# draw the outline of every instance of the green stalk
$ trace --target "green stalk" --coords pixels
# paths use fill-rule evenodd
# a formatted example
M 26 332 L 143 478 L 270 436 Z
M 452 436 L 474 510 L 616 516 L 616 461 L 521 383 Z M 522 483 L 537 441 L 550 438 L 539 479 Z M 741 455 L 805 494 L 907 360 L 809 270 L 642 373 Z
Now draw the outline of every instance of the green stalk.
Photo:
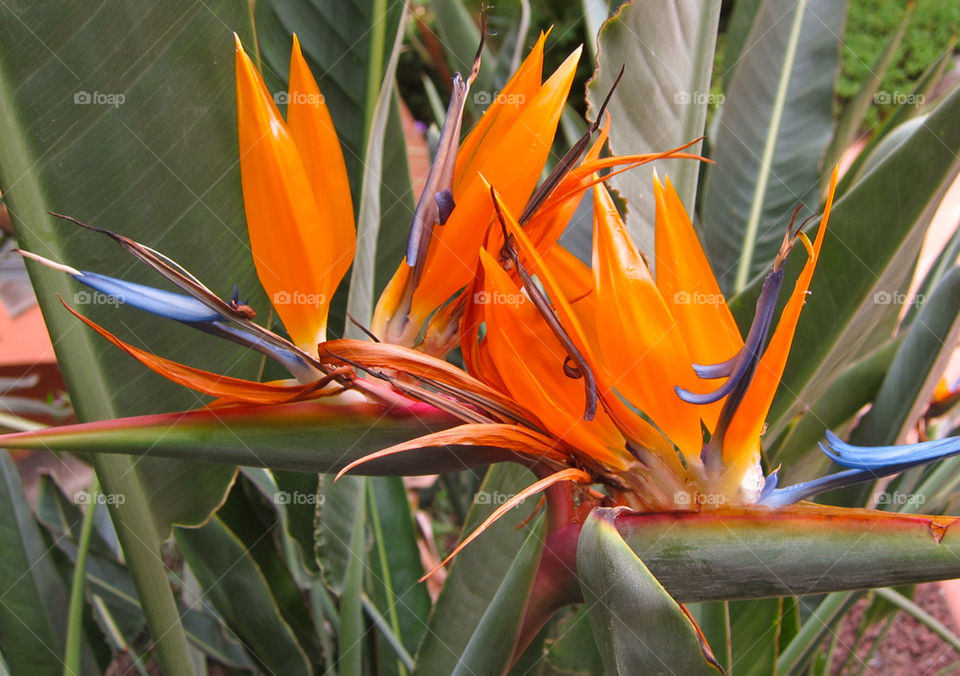
M 372 14 L 372 19 L 370 57 L 368 61 L 367 82 L 364 110 L 365 149 L 371 136 L 371 128 L 381 83 L 381 79 L 383 71 L 386 33 L 386 0 L 374 0 Z
M 96 502 L 99 491 L 99 484 L 95 476 L 90 490 L 90 500 L 83 516 L 77 551 L 77 556 L 74 568 L 70 595 L 63 676 L 75 676 L 81 673 L 83 626 L 83 617 L 86 561 L 90 545 Z
M 399 673 L 403 676 L 407 676 L 407 666 L 404 658 L 405 650 L 403 646 L 398 614 L 396 607 L 396 597 L 393 589 L 378 507 L 371 482 L 367 481 L 367 494 L 370 504 L 371 523 L 381 569 L 380 573 L 383 590 L 386 596 L 389 619 L 389 632 L 385 627 L 381 627 L 382 633 L 396 650 L 394 636 L 399 642 L 398 660 L 397 664 Z M 374 605 L 372 611 L 377 611 Z M 381 623 L 377 622 L 379 628 Z M 372 612 L 368 607 L 368 612 Z
M 814 653 L 828 628 L 850 608 L 861 594 L 857 592 L 835 592 L 827 595 L 814 612 L 801 627 L 797 634 L 782 653 L 776 664 L 776 673 L 792 674 L 797 673 Z
M 734 293 L 738 293 L 745 287 L 749 277 L 751 263 L 772 164 L 790 80 L 790 74 L 794 63 L 806 6 L 806 0 L 798 0 L 780 76 L 762 156 L 760 169 L 744 237 L 743 247 L 734 284 Z
M 123 504 L 113 500 L 109 505 L 112 520 L 129 570 L 134 581 L 160 664 L 164 673 L 191 676 L 194 672 L 186 636 L 175 600 L 167 578 L 167 572 L 159 553 L 163 540 L 154 521 L 146 493 L 139 484 L 135 470 L 137 459 L 131 456 L 113 456 L 96 454 L 93 458 L 96 474 L 106 494 L 124 496 Z

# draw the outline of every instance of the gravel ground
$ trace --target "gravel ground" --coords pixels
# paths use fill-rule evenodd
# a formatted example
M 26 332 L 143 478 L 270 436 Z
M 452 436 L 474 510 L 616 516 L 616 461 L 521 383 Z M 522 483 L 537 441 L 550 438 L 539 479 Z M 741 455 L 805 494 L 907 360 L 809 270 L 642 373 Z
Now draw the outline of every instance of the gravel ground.
M 857 630 L 865 608 L 865 600 L 860 600 L 848 615 L 840 631 L 838 646 L 831 672 L 834 676 L 858 674 L 884 676 L 924 676 L 938 674 L 960 674 L 960 653 L 924 625 L 906 614 L 901 612 L 877 649 L 869 654 L 884 623 L 877 623 L 869 629 L 858 645 L 854 646 Z M 939 585 L 935 584 L 918 585 L 913 600 L 956 634 L 957 629 Z

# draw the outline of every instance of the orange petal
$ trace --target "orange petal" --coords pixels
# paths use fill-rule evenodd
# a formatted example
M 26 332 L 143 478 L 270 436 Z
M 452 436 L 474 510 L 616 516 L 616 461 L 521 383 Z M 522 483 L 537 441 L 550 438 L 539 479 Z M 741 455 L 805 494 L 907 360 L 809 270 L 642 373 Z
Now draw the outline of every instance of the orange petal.
M 528 101 L 532 101 L 541 86 L 544 48 L 548 33 L 542 33 L 526 58 L 493 100 L 480 119 L 470 131 L 459 147 L 454 178 L 455 190 L 463 177 L 476 169 L 477 153 L 482 145 L 498 142 L 491 131 L 500 131 L 513 125 Z M 475 96 L 481 93 L 492 97 L 492 92 L 475 92 Z
M 434 236 L 427 255 L 426 269 L 420 284 L 414 293 L 410 318 L 419 327 L 433 311 L 473 279 L 477 263 L 477 251 L 494 216 L 491 202 L 481 174 L 493 185 L 502 186 L 504 201 L 511 210 L 520 211 L 535 187 L 551 148 L 556 130 L 575 72 L 580 53 L 580 48 L 568 58 L 520 111 L 520 115 L 512 124 L 506 125 L 499 119 L 492 125 L 485 144 L 477 152 L 454 193 L 456 207 L 445 225 L 434 230 Z
M 482 423 L 483 424 L 466 424 L 433 433 L 377 451 L 354 461 L 343 468 L 335 477 L 338 479 L 362 464 L 391 455 L 433 447 L 464 446 L 475 446 L 501 448 L 535 458 L 542 458 L 557 462 L 565 462 L 568 455 L 557 450 L 558 441 L 524 427 L 514 425 Z
M 796 327 L 810 284 L 824 239 L 835 193 L 838 170 L 834 167 L 813 250 L 796 281 L 794 289 L 782 312 L 776 329 L 767 348 L 758 364 L 755 375 L 726 432 L 723 447 L 724 465 L 738 463 L 744 458 L 753 458 L 759 450 L 759 441 L 771 403 L 779 385 L 793 339 Z
M 287 126 L 296 146 L 314 195 L 321 221 L 325 226 L 327 238 L 314 244 L 314 255 L 327 258 L 321 264 L 329 269 L 328 295 L 332 295 L 352 263 L 356 246 L 356 228 L 349 180 L 340 142 L 324 98 L 302 54 L 297 36 L 294 34 L 290 63 L 287 112 Z
M 246 218 L 254 261 L 260 279 L 292 339 L 299 347 L 310 352 L 324 339 L 332 276 L 338 268 L 330 263 L 338 258 L 331 251 L 337 242 L 328 223 L 322 221 L 312 187 L 295 143 L 257 71 L 237 39 L 236 66 L 238 125 L 241 175 Z
M 499 507 L 461 542 L 451 553 L 422 577 L 421 581 L 425 580 L 445 565 L 463 549 L 510 510 L 532 496 L 545 490 L 554 484 L 565 481 L 572 481 L 583 484 L 588 484 L 592 481 L 590 475 L 579 469 L 570 468 L 562 470 L 540 480 L 519 492 Z
M 604 411 L 600 409 L 592 421 L 584 420 L 585 395 L 583 381 L 571 379 L 564 373 L 563 366 L 568 354 L 532 303 L 491 255 L 481 249 L 481 262 L 484 272 L 484 297 L 481 301 L 487 328 L 486 339 L 491 359 L 511 396 L 535 414 L 543 427 L 586 457 L 614 468 L 623 468 L 632 460 L 625 448 L 625 440 Z
M 669 179 L 665 187 L 654 172 L 654 192 L 656 203 L 656 283 L 661 296 L 675 319 L 693 361 L 700 364 L 720 363 L 736 355 L 743 345 L 739 329 L 713 274 L 712 269 L 689 218 Z M 713 430 L 723 404 L 723 400 L 700 407 L 700 412 L 709 430 Z
M 514 241 L 525 267 L 535 274 L 542 285 L 562 326 L 585 359 L 595 376 L 598 396 L 614 422 L 634 440 L 643 446 L 657 452 L 679 472 L 680 468 L 676 455 L 659 432 L 625 406 L 611 384 L 608 369 L 597 358 L 594 347 L 597 343 L 590 341 L 572 306 L 566 299 L 570 296 L 546 262 L 546 255 L 541 256 L 518 223 L 500 201 L 498 193 L 494 192 L 494 198 L 498 203 L 509 233 L 514 237 Z M 589 269 L 572 256 L 554 253 L 554 259 L 566 266 L 566 271 L 561 268 L 559 272 L 566 273 L 569 278 L 575 278 L 580 270 L 589 274 Z M 592 319 L 591 336 L 597 340 L 600 330 L 606 330 L 596 313 Z M 590 283 L 592 306 L 596 312 L 596 299 Z M 549 251 L 562 250 L 559 246 L 554 245 Z M 581 284 L 586 281 L 581 275 Z
M 602 184 L 594 187 L 594 217 L 595 221 L 593 263 L 598 309 L 604 325 L 599 337 L 601 355 L 608 370 L 617 377 L 612 384 L 635 406 L 648 415 L 653 421 L 681 450 L 688 462 L 698 463 L 702 445 L 699 411 L 676 396 L 674 386 L 697 387 L 689 356 L 677 326 L 661 296 L 643 259 L 631 240 L 611 198 Z
M 304 385 L 298 382 L 287 384 L 262 383 L 229 377 L 194 368 L 163 358 L 127 344 L 102 327 L 63 303 L 69 311 L 110 342 L 153 371 L 176 383 L 222 400 L 216 403 L 275 404 L 295 401 L 311 395 L 324 384 L 320 381 Z

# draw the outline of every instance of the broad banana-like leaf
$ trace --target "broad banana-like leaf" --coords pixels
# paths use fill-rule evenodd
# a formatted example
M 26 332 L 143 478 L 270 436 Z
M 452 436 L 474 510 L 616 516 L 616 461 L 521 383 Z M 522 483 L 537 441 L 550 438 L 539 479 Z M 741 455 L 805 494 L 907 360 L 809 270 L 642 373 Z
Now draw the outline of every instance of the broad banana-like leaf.
M 717 164 L 707 168 L 701 210 L 705 246 L 722 289 L 740 291 L 757 274 L 766 269 L 773 260 L 791 212 L 798 203 L 806 204 L 805 216 L 815 211 L 820 202 L 820 160 L 832 133 L 832 95 L 839 62 L 840 37 L 846 14 L 846 0 L 769 0 L 760 4 L 726 91 L 724 103 L 711 129 L 711 157 Z
M 293 631 L 283 617 L 263 573 L 249 551 L 240 540 L 216 515 L 200 529 L 178 529 L 176 536 L 190 567 L 200 582 L 203 594 L 197 603 L 212 603 L 235 630 L 247 649 L 273 673 L 311 674 L 310 663 Z
M 960 110 L 960 89 L 956 89 L 912 129 L 909 135 L 835 203 L 808 300 L 801 315 L 784 377 L 768 418 L 770 439 L 777 437 L 806 403 L 820 398 L 846 366 L 888 338 L 904 303 L 914 300 L 906 294 L 912 270 L 928 225 L 943 196 L 960 168 L 960 127 L 955 123 Z M 760 284 L 752 284 L 747 292 L 739 295 L 732 304 L 739 322 L 752 316 Z M 798 254 L 787 262 L 786 278 L 793 279 L 803 262 Z M 905 175 L 910 177 L 910 190 L 901 189 Z
M 721 3 L 717 0 L 676 0 L 668 12 L 657 0 L 635 0 L 626 4 L 604 24 L 598 38 L 598 71 L 588 88 L 588 101 L 594 112 L 598 109 L 624 66 L 623 77 L 609 104 L 611 119 L 610 147 L 613 153 L 625 154 L 677 147 L 702 135 L 706 119 L 714 52 Z M 651 199 L 653 164 L 611 178 L 610 183 L 628 203 L 627 225 L 640 250 L 653 252 L 654 218 Z M 656 163 L 659 172 L 668 174 L 688 212 L 694 212 L 700 166 L 691 160 L 668 160 Z M 690 147 L 689 152 L 700 153 L 700 143 Z
M 541 517 L 528 532 L 523 544 L 517 553 L 495 595 L 472 635 L 456 665 L 453 676 L 470 676 L 474 674 L 490 674 L 503 673 L 509 665 L 520 631 L 528 596 L 535 578 L 544 542 L 544 521 Z
M 21 247 L 74 266 L 150 283 L 157 281 L 112 243 L 47 215 L 51 209 L 122 233 L 172 255 L 220 294 L 228 294 L 235 282 L 258 309 L 268 308 L 252 267 L 244 226 L 238 168 L 231 30 L 249 42 L 252 35 L 248 2 L 230 0 L 209 6 L 181 0 L 150 6 L 131 0 L 112 0 L 94 5 L 45 2 L 0 5 L 0 186 Z M 236 470 L 230 466 L 168 460 L 97 457 L 94 461 L 104 493 L 125 498 L 109 505 L 164 669 L 171 673 L 192 673 L 186 640 L 158 550 L 172 523 L 201 523 L 220 502 Z M 89 420 L 196 406 L 197 396 L 144 370 L 81 327 L 58 303 L 57 293 L 72 301 L 79 288 L 62 274 L 27 264 L 78 417 Z M 97 294 L 82 294 L 83 311 L 155 352 L 214 371 L 252 377 L 257 371 L 257 359 L 240 347 L 220 344 L 211 350 L 188 328 L 122 307 Z

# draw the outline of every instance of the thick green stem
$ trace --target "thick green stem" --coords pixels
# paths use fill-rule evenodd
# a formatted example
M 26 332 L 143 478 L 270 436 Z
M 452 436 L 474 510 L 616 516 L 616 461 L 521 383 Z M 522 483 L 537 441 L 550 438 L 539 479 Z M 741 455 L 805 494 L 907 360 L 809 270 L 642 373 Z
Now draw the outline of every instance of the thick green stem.
M 128 568 L 131 572 L 148 625 L 157 656 L 164 673 L 189 676 L 194 673 L 186 636 L 160 553 L 162 538 L 153 519 L 145 491 L 140 485 L 134 468 L 136 460 L 128 456 L 95 455 L 94 465 L 104 493 L 113 498 L 107 501 Z

